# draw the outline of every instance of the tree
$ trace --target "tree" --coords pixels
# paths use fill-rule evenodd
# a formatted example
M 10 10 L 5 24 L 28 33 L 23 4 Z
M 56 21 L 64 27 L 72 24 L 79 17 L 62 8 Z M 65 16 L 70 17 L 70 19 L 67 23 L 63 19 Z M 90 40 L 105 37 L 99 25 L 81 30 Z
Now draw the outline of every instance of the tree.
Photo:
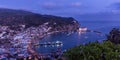
M 85 45 L 81 45 L 68 50 L 64 53 L 64 56 L 68 58 L 68 60 L 119 60 L 120 58 L 119 54 L 120 56 L 120 44 L 116 44 L 118 45 L 112 43 L 111 41 L 105 41 L 101 43 L 93 42 L 95 43 L 90 43 Z
M 109 40 L 114 43 L 116 44 L 120 44 L 120 30 L 117 28 L 113 28 L 107 37 L 108 39 Z

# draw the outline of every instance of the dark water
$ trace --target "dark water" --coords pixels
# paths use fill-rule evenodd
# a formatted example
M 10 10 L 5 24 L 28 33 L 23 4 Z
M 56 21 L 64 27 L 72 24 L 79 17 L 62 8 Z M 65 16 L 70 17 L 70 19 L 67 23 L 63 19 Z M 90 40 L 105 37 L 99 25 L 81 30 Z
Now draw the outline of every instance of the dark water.
M 90 32 L 82 33 L 81 34 L 76 32 L 74 33 L 73 33 L 69 35 L 67 34 L 69 33 L 58 33 L 51 35 L 46 36 L 46 37 L 41 40 L 40 39 L 40 43 L 49 42 L 53 42 L 57 40 L 58 41 L 62 41 L 63 42 L 63 46 L 58 46 L 63 50 L 68 49 L 81 44 L 85 44 L 91 42 L 99 41 L 100 42 L 103 40 L 105 40 L 105 36 L 104 35 L 100 35 L 95 33 L 88 33 Z M 46 46 L 48 47 L 42 46 L 43 47 L 38 46 L 36 50 L 41 53 L 45 52 L 49 52 L 56 49 L 57 48 L 59 48 L 57 46 L 51 47 L 53 46 Z
M 40 43 L 48 42 L 61 41 L 63 42 L 63 46 L 45 46 L 39 47 L 41 46 L 36 47 L 36 50 L 41 53 L 48 53 L 52 51 L 58 49 L 56 48 L 61 48 L 63 50 L 69 49 L 81 44 L 85 44 L 91 42 L 97 42 L 95 41 L 101 42 L 106 39 L 105 33 L 106 34 L 108 34 L 111 29 L 115 27 L 120 28 L 120 23 L 119 25 L 120 22 L 81 22 L 81 26 L 86 27 L 91 30 L 99 31 L 103 33 L 101 34 L 100 34 L 93 32 L 89 32 L 81 33 L 75 32 L 71 34 L 67 33 L 58 33 L 50 35 L 49 35 L 45 37 L 41 40 L 40 39 Z

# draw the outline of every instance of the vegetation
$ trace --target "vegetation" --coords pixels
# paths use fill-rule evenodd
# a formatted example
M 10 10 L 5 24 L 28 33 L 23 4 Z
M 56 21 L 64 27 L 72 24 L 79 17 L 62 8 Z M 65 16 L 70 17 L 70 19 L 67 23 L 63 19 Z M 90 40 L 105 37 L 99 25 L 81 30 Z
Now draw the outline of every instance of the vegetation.
M 109 40 L 114 43 L 116 44 L 120 44 L 120 30 L 117 28 L 113 28 L 112 30 L 107 37 L 108 39 Z
M 94 43 L 96 42 L 85 45 L 81 45 L 71 49 L 64 53 L 64 57 L 65 55 L 68 59 L 69 60 L 119 60 L 120 58 L 120 44 L 116 45 L 109 41 L 106 41 L 102 43 Z
M 75 25 L 77 25 L 75 24 L 79 25 L 78 20 L 77 22 L 74 18 L 70 17 L 63 17 L 48 15 L 43 15 L 39 14 L 26 11 L 22 10 L 18 10 L 6 9 L 0 8 L 0 25 L 8 25 L 6 26 L 10 25 L 8 26 L 15 25 L 13 26 L 23 24 L 27 26 L 25 27 L 37 26 L 41 25 L 47 22 L 49 22 L 48 26 L 56 27 L 66 25 L 72 25 L 70 24 Z
M 120 32 L 118 28 L 113 28 L 112 30 L 107 37 L 108 37 L 108 40 L 106 41 L 101 42 L 103 43 L 96 43 L 98 42 L 90 43 L 85 45 L 81 45 L 68 50 L 68 51 L 64 53 L 64 56 L 68 58 L 68 60 L 119 60 L 120 58 Z

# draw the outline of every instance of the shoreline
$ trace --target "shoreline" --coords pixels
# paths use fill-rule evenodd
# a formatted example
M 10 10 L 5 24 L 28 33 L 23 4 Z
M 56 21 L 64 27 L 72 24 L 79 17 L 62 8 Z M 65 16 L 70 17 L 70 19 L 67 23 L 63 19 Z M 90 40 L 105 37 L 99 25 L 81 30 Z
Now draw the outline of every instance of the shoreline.
M 34 45 L 34 44 L 38 42 L 35 41 L 39 41 L 46 36 L 49 35 L 62 32 L 80 32 L 77 30 L 69 31 L 64 30 L 60 31 L 54 31 L 45 33 L 42 35 L 34 35 L 39 37 L 35 38 L 38 40 L 35 40 L 31 39 L 29 44 L 28 44 L 27 48 L 27 52 L 30 53 L 27 57 L 29 57 L 29 55 L 32 56 L 45 56 L 47 55 L 43 53 L 39 53 L 35 50 Z M 90 31 L 85 31 L 88 32 Z M 22 48 L 25 49 L 26 49 L 26 48 Z M 18 47 L 17 49 L 19 49 Z M 18 55 L 18 57 L 19 57 L 19 56 Z
M 0 45 L 5 47 L 1 48 L 2 49 L 6 50 L 9 52 L 3 51 L 1 55 L 0 53 L 0 56 L 4 56 L 4 54 L 8 54 L 8 56 L 5 55 L 5 57 L 15 58 L 16 59 L 20 57 L 29 57 L 29 55 L 33 56 L 37 56 L 44 55 L 44 53 L 38 53 L 34 48 L 34 44 L 36 43 L 46 36 L 49 35 L 62 32 L 70 32 L 77 31 L 77 29 L 67 30 L 52 31 L 48 30 L 50 31 L 41 31 L 39 32 L 40 27 L 37 28 L 33 27 L 26 29 L 25 31 L 17 32 L 16 35 L 11 36 L 11 40 L 8 40 L 11 42 L 9 43 L 4 43 L 4 45 L 2 45 Z M 34 34 L 33 31 L 36 31 Z M 6 44 L 9 46 L 4 46 L 6 45 L 5 44 Z M 17 31 L 12 31 L 15 32 Z
M 44 56 L 45 58 L 46 54 L 40 53 L 39 52 L 36 52 L 34 48 L 31 47 L 34 47 L 34 45 L 33 45 L 34 43 L 33 44 L 31 43 L 28 45 L 28 48 L 27 48 L 28 52 L 30 52 L 32 56 L 38 56 L 41 55 L 41 56 Z M 69 31 L 63 30 L 63 31 L 53 31 L 53 32 L 49 32 L 49 33 L 43 35 L 39 39 L 41 39 L 44 38 L 45 36 L 47 36 L 47 35 L 51 35 L 51 34 L 60 33 L 60 32 L 69 32 Z M 75 31 L 74 29 L 73 31 Z M 39 41 L 41 41 L 39 40 Z M 72 31 L 71 31 L 72 32 Z M 32 42 L 32 41 L 31 41 Z M 45 56 L 44 55 L 45 55 Z

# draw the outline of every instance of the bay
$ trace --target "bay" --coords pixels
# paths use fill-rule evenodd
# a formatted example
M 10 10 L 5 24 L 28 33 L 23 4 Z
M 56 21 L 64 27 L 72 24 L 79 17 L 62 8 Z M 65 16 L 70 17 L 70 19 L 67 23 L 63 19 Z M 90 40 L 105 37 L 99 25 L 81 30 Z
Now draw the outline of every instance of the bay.
M 77 32 L 71 33 L 71 34 L 67 32 L 57 33 L 50 35 L 46 36 L 42 39 L 41 39 L 39 43 L 51 42 L 60 41 L 63 43 L 63 46 L 40 46 L 36 47 L 36 51 L 40 53 L 51 53 L 49 52 L 54 51 L 58 48 L 61 48 L 63 52 L 64 51 L 68 49 L 72 48 L 79 45 L 83 45 L 91 42 L 97 42 L 95 41 L 100 42 L 104 42 L 102 41 L 106 40 L 106 36 L 109 32 L 109 31 L 113 29 L 111 28 L 120 28 L 120 23 L 119 25 L 120 22 L 114 22 L 116 21 L 112 22 L 109 22 L 111 21 L 107 22 L 106 21 L 100 22 L 95 21 L 93 22 L 81 22 L 81 27 L 86 27 L 90 30 L 97 31 L 101 32 L 101 34 L 99 34 L 95 32 L 82 32 L 84 33 Z

